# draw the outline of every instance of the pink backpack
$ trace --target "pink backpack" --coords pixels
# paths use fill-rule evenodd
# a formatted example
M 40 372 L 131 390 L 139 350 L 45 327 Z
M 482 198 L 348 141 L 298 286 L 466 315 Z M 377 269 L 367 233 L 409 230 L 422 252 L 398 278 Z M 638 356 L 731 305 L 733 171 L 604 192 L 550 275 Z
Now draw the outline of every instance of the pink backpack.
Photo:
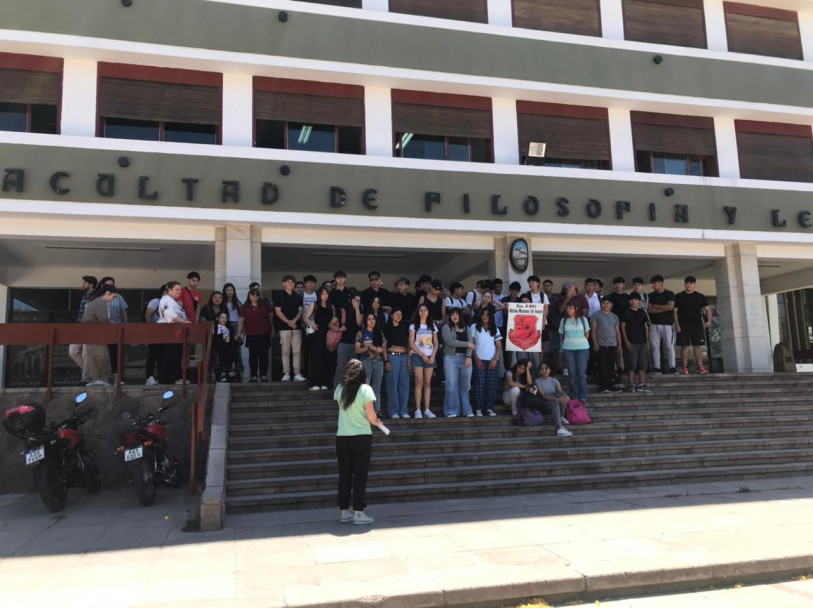
M 591 424 L 592 422 L 588 414 L 585 406 L 581 401 L 573 399 L 568 402 L 566 406 L 565 417 L 571 425 L 580 425 Z

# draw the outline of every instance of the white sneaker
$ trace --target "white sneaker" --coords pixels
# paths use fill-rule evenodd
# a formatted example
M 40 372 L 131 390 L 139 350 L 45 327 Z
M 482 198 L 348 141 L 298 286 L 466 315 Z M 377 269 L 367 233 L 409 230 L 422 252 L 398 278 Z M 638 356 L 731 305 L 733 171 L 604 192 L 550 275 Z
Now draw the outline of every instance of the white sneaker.
M 328 387 L 326 386 L 321 386 L 320 389 L 323 390 L 328 390 Z
M 300 374 L 296 374 L 294 377 L 294 381 L 298 382 L 302 382 L 306 381 L 306 378 Z
M 557 437 L 570 437 L 574 434 L 573 433 L 563 427 L 557 430 Z
M 568 371 L 565 367 L 562 371 L 562 375 L 566 377 L 569 375 L 568 372 Z
M 477 410 L 475 414 L 476 417 L 482 417 L 483 415 L 481 410 Z
M 341 510 L 340 515 L 340 523 L 349 523 L 354 521 L 355 512 L 351 508 L 346 510 Z
M 180 379 L 175 382 L 176 385 L 180 385 L 184 384 L 184 380 L 182 379 Z
M 317 391 L 321 390 L 321 387 L 317 386 L 313 386 L 308 390 L 313 391 Z
M 407 413 L 403 415 L 400 417 L 404 419 L 409 419 L 410 417 L 411 416 Z
M 493 411 L 495 410 L 490 409 L 488 410 L 487 411 L 487 415 L 490 416 L 497 416 L 496 412 Z
M 156 378 L 152 376 L 150 376 L 146 381 L 145 385 L 147 386 L 151 386 L 159 384 Z
M 414 415 L 415 420 L 416 419 L 422 419 L 423 417 L 423 415 L 420 409 L 417 409 Z
M 368 515 L 363 511 L 355 511 L 354 514 L 353 523 L 356 525 L 361 525 L 370 524 L 374 522 L 374 518 Z
M 392 419 L 400 419 L 400 416 L 397 414 L 395 414 L 390 417 Z
M 112 385 L 108 382 L 103 380 L 96 380 L 98 381 L 93 381 L 87 384 L 87 386 L 110 386 Z
M 424 413 L 424 417 L 429 419 L 433 419 L 436 418 L 436 415 L 432 412 L 430 410 L 426 410 Z
M 474 417 L 475 417 L 475 414 L 473 413 L 469 413 L 468 415 L 467 413 L 465 417 L 469 418 Z
M 281 381 L 284 382 L 290 382 L 291 380 L 290 374 L 286 374 L 282 377 Z
M 457 414 L 450 414 L 445 416 L 447 417 L 445 418 L 456 418 L 457 416 Z

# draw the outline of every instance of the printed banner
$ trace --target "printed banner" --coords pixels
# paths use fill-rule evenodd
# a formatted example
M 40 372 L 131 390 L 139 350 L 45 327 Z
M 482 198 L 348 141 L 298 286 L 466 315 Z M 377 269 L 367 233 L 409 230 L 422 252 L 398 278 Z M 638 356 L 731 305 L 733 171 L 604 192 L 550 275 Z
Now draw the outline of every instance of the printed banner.
M 520 303 L 508 303 L 508 318 L 506 346 L 508 351 L 521 352 L 542 352 L 542 333 L 544 317 L 544 304 Z

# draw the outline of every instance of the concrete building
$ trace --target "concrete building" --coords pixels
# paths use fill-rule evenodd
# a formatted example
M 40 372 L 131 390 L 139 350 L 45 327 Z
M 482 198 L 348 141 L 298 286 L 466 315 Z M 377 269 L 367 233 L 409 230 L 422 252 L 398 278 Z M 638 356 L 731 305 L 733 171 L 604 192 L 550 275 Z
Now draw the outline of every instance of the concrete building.
M 426 274 L 467 285 L 484 276 L 523 281 L 531 272 L 555 281 L 600 277 L 609 286 L 611 277 L 665 275 L 668 288 L 680 292 L 685 274 L 698 276 L 698 290 L 714 298 L 720 322 L 712 337 L 726 371 L 769 371 L 772 346 L 786 337 L 802 360 L 811 356 L 813 261 L 813 5 L 803 0 L 536 0 L 335 0 L 324 2 L 273 0 L 31 0 L 4 3 L 0 41 L 0 322 L 75 320 L 81 275 L 114 275 L 136 318 L 159 285 L 198 269 L 204 294 L 231 281 L 242 296 L 251 280 L 276 289 L 283 273 L 314 273 L 321 282 L 341 267 L 354 285 L 366 287 L 367 270 L 379 269 L 387 288 L 396 277 Z M 37 367 L 12 361 L 14 349 L 7 349 L 2 369 L 5 387 L 34 381 L 19 371 Z M 510 264 L 508 248 L 519 237 L 528 242 L 529 266 L 519 273 Z

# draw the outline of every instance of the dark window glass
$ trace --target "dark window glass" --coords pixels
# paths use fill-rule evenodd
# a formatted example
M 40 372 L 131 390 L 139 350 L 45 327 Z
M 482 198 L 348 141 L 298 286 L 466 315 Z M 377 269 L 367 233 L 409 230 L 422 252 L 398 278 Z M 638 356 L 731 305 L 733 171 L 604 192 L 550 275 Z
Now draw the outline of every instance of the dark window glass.
M 488 163 L 492 162 L 491 146 L 491 142 L 489 139 L 475 138 L 471 138 L 471 160 L 474 162 Z
M 105 118 L 104 137 L 111 138 L 157 141 L 159 140 L 159 123 L 156 121 L 148 121 L 128 119 L 110 118 Z
M 395 148 L 400 148 L 400 155 L 406 158 L 411 158 L 437 160 L 446 160 L 446 138 L 441 136 L 431 136 L 408 133 L 400 134 Z
M 659 174 L 680 175 L 686 175 L 703 176 L 701 157 L 674 154 L 654 153 L 651 156 L 651 172 Z
M 164 141 L 183 143 L 216 144 L 218 130 L 216 125 L 187 124 L 181 123 L 165 123 L 164 130 Z
M 338 126 L 338 152 L 349 154 L 363 154 L 362 127 L 356 127 Z
M 336 130 L 334 126 L 324 125 L 311 125 L 299 123 L 288 123 L 288 149 L 293 150 L 302 150 L 320 152 L 336 152 Z
M 256 146 L 263 148 L 285 149 L 285 129 L 286 123 L 282 121 L 262 120 L 257 120 L 255 130 Z
M 26 104 L 5 103 L 0 103 L 0 130 L 11 131 L 26 132 L 27 128 L 27 111 L 28 109 Z
M 653 172 L 652 167 L 652 162 L 651 153 L 644 151 L 636 151 L 636 164 L 638 172 L 651 173 Z
M 471 153 L 469 145 L 469 138 L 460 138 L 450 137 L 448 140 L 448 159 L 455 161 L 463 161 L 467 162 L 471 160 Z
M 36 133 L 57 134 L 57 106 L 31 104 L 31 113 L 30 132 Z

